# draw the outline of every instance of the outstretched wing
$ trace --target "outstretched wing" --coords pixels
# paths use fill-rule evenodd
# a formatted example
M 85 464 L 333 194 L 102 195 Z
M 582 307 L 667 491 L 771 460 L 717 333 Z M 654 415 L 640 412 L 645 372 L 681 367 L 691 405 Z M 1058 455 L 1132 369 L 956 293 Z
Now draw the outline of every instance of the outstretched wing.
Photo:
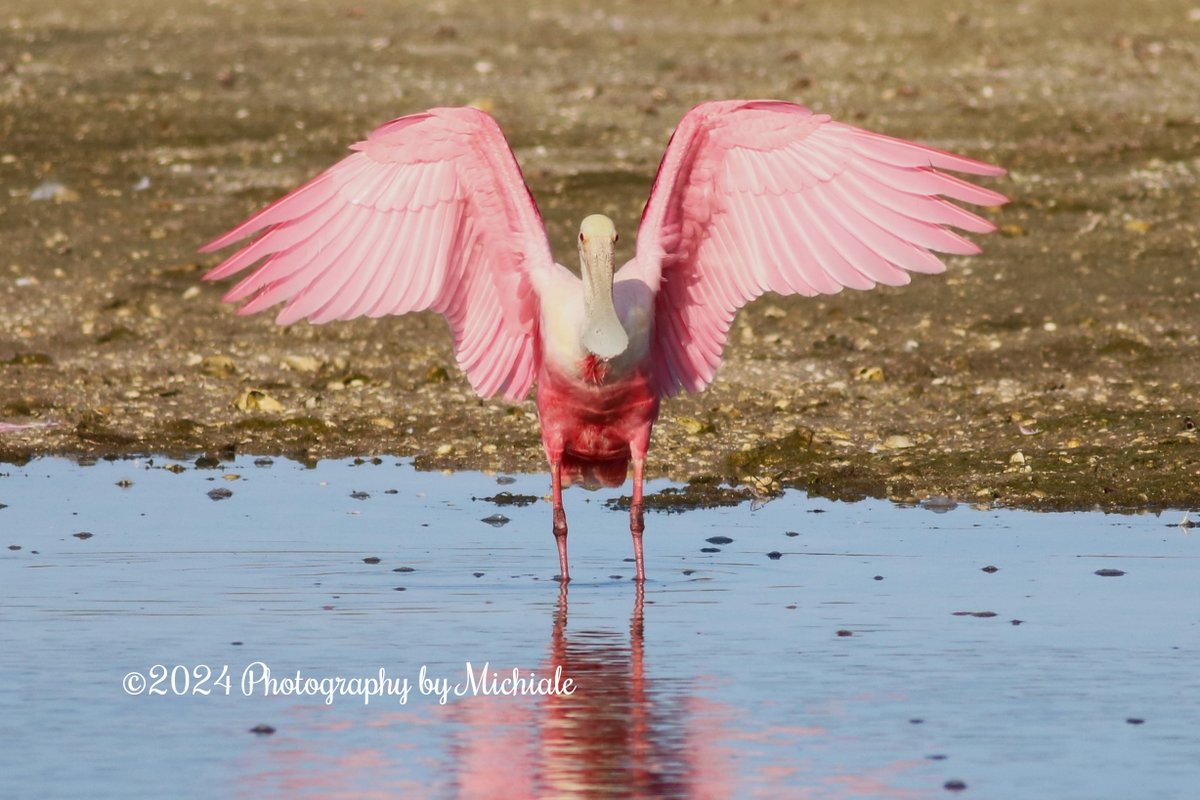
M 285 325 L 307 317 L 312 323 L 431 309 L 445 315 L 452 329 L 457 360 L 476 392 L 485 398 L 500 393 L 513 402 L 526 396 L 537 373 L 538 288 L 553 262 L 541 218 L 502 132 L 492 117 L 474 108 L 440 108 L 390 121 L 353 146 L 354 153 L 202 249 L 215 251 L 265 228 L 265 233 L 204 276 L 218 280 L 267 259 L 224 296 L 229 303 L 250 299 L 238 312 L 247 315 L 284 302 L 276 321 Z
M 986 234 L 996 226 L 938 196 L 989 206 L 1008 202 L 1002 195 L 939 172 L 938 168 L 982 175 L 1003 175 L 999 167 L 835 122 L 798 105 L 779 101 L 722 101 L 698 105 L 682 119 L 664 156 L 638 231 L 637 258 L 631 265 L 657 293 L 651 350 L 659 396 L 704 389 L 714 378 L 734 315 L 745 303 L 766 292 L 808 295 L 907 283 L 911 272 L 941 272 L 946 268 L 930 250 L 956 254 L 976 254 L 980 248 L 944 226 Z

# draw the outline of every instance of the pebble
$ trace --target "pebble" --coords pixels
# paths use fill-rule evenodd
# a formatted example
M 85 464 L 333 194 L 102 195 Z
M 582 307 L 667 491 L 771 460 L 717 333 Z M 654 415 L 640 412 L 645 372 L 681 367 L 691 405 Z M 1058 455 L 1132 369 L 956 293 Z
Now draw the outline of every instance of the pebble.
M 373 557 L 366 557 L 362 559 L 364 563 L 373 565 L 381 562 L 381 558 L 372 556 Z
M 1095 571 L 1095 575 L 1103 577 L 1118 577 L 1127 574 L 1123 571 L 1118 569 L 1110 569 L 1106 568 Z
M 259 735 L 268 735 L 273 734 L 277 731 L 274 727 L 264 724 L 259 724 L 248 730 L 250 732 Z
M 731 543 L 735 540 L 727 536 L 714 536 L 706 539 L 708 543 L 716 545 L 726 545 Z
M 783 554 L 778 551 L 772 551 L 766 554 L 769 559 L 773 560 L 777 560 L 781 559 Z
M 925 509 L 937 513 L 945 513 L 956 508 L 959 504 L 952 499 L 946 496 L 936 495 L 938 496 L 932 496 L 920 502 L 920 506 Z
M 494 514 L 480 520 L 483 522 L 494 527 L 502 527 L 512 520 L 509 518 L 501 514 Z
M 233 492 L 226 488 L 216 488 L 207 492 L 207 496 L 214 501 L 218 501 L 226 499 L 233 496 Z

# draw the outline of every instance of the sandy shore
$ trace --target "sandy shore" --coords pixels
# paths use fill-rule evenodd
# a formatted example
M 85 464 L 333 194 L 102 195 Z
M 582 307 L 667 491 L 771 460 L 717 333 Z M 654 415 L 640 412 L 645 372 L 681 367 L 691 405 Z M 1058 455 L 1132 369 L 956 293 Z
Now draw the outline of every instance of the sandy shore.
M 855 124 L 1004 164 L 1012 174 L 988 184 L 1012 196 L 979 258 L 951 258 L 947 275 L 918 277 L 907 287 L 813 299 L 763 297 L 738 318 L 718 381 L 708 393 L 668 402 L 651 453 L 652 474 L 742 482 L 761 492 L 792 485 L 830 496 L 930 497 L 1037 507 L 1156 508 L 1200 503 L 1200 446 L 1191 419 L 1200 420 L 1200 369 L 1197 180 L 1200 163 L 1200 10 L 1191 1 L 1128 5 L 1033 0 L 1021 3 L 712 3 L 617 3 L 603 13 L 584 3 L 476 4 L 154 2 L 8 1 L 0 18 L 0 303 L 0 423 L 56 422 L 55 426 L 0 433 L 0 458 L 14 462 L 45 454 L 285 455 L 308 460 L 337 455 L 413 455 L 425 467 L 536 470 L 543 466 L 533 405 L 479 401 L 456 370 L 443 320 L 429 315 L 281 329 L 266 315 L 238 319 L 200 275 L 218 259 L 196 254 L 199 245 L 337 159 L 377 123 L 431 106 L 475 103 L 491 109 L 509 135 L 565 264 L 579 218 L 595 210 L 616 219 L 627 255 L 657 161 L 673 126 L 688 107 L 705 99 L 744 96 L 788 98 Z

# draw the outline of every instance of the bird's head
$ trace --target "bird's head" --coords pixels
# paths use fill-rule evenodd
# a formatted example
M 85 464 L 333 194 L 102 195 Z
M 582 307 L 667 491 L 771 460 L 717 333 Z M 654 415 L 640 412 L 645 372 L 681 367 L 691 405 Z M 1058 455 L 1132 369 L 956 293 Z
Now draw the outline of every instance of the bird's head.
M 585 218 L 581 223 L 579 237 L 579 245 L 581 253 L 585 251 L 594 252 L 606 250 L 611 254 L 619 237 L 618 236 L 614 224 L 610 218 L 601 214 L 593 214 Z

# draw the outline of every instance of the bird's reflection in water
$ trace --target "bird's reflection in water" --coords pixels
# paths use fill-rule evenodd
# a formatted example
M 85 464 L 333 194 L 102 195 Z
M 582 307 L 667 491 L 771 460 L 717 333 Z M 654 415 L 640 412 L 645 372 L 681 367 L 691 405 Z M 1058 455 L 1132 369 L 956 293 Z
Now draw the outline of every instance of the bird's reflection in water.
M 570 630 L 568 623 L 568 588 L 563 584 L 555 611 L 548 656 L 538 675 L 552 675 L 558 667 L 575 684 L 573 693 L 550 694 L 525 704 L 506 697 L 474 697 L 456 705 L 452 713 L 462 724 L 451 751 L 452 760 L 460 770 L 456 787 L 461 797 L 605 796 L 612 797 L 722 797 L 734 794 L 724 784 L 728 771 L 711 729 L 701 731 L 687 723 L 699 716 L 687 684 L 679 681 L 654 681 L 645 674 L 644 589 L 637 587 L 628 633 L 612 630 Z
M 750 709 L 707 699 L 702 676 L 669 677 L 648 675 L 642 588 L 636 588 L 628 629 L 572 629 L 568 623 L 568 593 L 564 584 L 552 613 L 552 630 L 545 658 L 533 671 L 522 665 L 520 676 L 553 677 L 557 668 L 576 688 L 570 693 L 451 696 L 446 706 L 427 696 L 415 697 L 406 709 L 379 711 L 376 703 L 347 717 L 340 710 L 316 702 L 294 706 L 287 731 L 274 737 L 266 762 L 252 761 L 238 780 L 240 793 L 253 796 L 340 797 L 570 798 L 574 797 L 737 798 L 914 798 L 928 795 L 911 787 L 911 774 L 927 764 L 920 756 L 855 764 L 826 729 L 790 722 L 790 718 L 839 717 L 843 698 L 806 698 L 789 693 L 779 699 L 793 711 L 782 720 L 776 713 L 763 720 Z M 510 678 L 513 666 L 492 661 L 487 672 Z M 660 654 L 656 670 L 672 672 Z

